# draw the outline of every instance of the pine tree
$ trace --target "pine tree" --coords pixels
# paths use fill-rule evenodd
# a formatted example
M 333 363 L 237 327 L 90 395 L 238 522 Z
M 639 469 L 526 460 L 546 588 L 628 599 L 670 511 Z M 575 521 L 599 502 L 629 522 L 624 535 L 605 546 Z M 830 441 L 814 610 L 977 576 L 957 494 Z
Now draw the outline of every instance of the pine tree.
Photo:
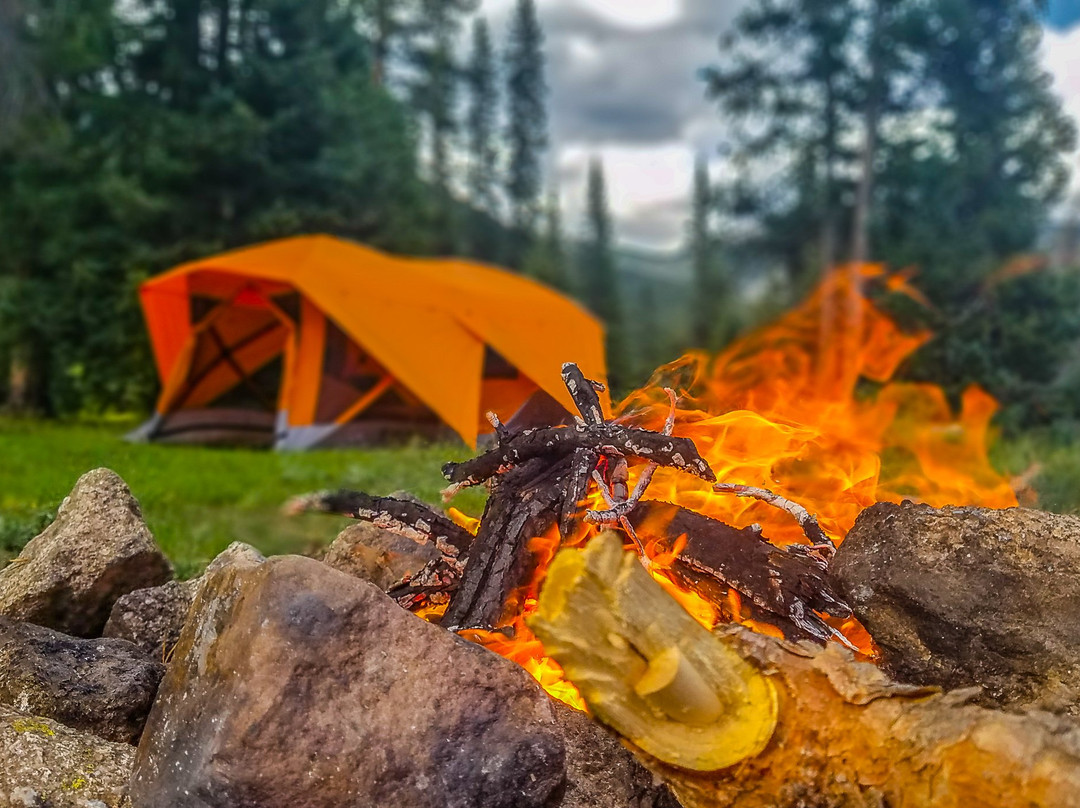
M 727 210 L 747 214 L 762 246 L 804 275 L 846 235 L 851 245 L 846 257 L 920 268 L 920 284 L 935 308 L 912 313 L 940 335 L 919 354 L 910 372 L 945 385 L 952 393 L 975 381 L 1019 407 L 1037 386 L 1048 384 L 1063 356 L 1060 324 L 1072 321 L 1067 311 L 1046 309 L 1038 329 L 993 303 L 985 281 L 1012 256 L 1034 248 L 1043 221 L 1065 185 L 1064 157 L 1075 143 L 1075 130 L 1062 111 L 1039 59 L 1040 4 L 1034 0 L 754 0 L 727 44 L 734 63 L 707 71 L 710 89 L 729 120 L 751 124 L 735 140 L 735 156 L 748 169 L 727 201 Z M 1058 300 L 1064 308 L 1073 295 L 1045 291 L 1057 281 L 1045 276 L 1023 281 L 1029 300 Z M 1017 353 L 1022 334 L 1055 334 L 1055 342 Z M 1013 311 L 1035 311 L 1038 307 L 1017 305 Z M 807 255 L 810 241 L 822 245 Z M 1047 361 L 1032 362 L 1034 352 Z
M 917 356 L 912 375 L 942 384 L 955 395 L 973 381 L 988 389 L 1003 405 L 1010 420 L 1038 419 L 1061 407 L 1052 388 L 1060 367 L 1071 355 L 1071 340 L 1063 326 L 1073 321 L 1074 295 L 1061 288 L 1063 279 L 1044 273 L 1002 284 L 987 284 L 987 280 L 1014 256 L 1034 249 L 1051 207 L 1060 199 L 1068 175 L 1065 157 L 1075 145 L 1075 127 L 1063 112 L 1038 54 L 1041 32 L 1038 4 L 1029 0 L 937 0 L 912 33 L 912 45 L 926 58 L 919 85 L 936 100 L 933 131 L 928 136 L 899 138 L 884 144 L 872 219 L 875 251 L 895 265 L 920 267 L 919 283 L 934 304 L 934 311 L 919 313 L 938 336 Z
M 459 132 L 459 85 L 464 71 L 456 59 L 455 47 L 463 16 L 474 8 L 471 0 L 415 0 L 416 5 L 407 25 L 406 59 L 414 76 L 409 89 L 410 106 L 420 119 L 428 146 L 426 159 L 432 192 L 430 198 L 430 228 L 433 239 L 431 249 L 438 254 L 452 254 L 460 251 L 458 207 L 453 194 L 451 158 L 455 139 Z
M 499 228 L 492 226 L 498 218 L 498 152 L 495 140 L 498 108 L 498 93 L 493 49 L 486 19 L 480 18 L 474 21 L 472 36 L 472 49 L 467 74 L 469 94 L 467 117 L 469 168 L 467 182 L 470 204 L 479 215 L 473 214 L 470 225 L 469 247 L 471 255 L 491 261 L 499 260 Z
M 589 165 L 587 185 L 587 222 L 586 239 L 581 251 L 582 263 L 579 273 L 583 283 L 584 298 L 587 305 L 605 324 L 607 331 L 607 349 L 609 373 L 613 386 L 625 386 L 630 382 L 626 342 L 624 336 L 623 308 L 614 255 L 612 230 L 603 165 L 599 159 L 593 159 Z
M 556 289 L 566 292 L 570 291 L 560 203 L 557 192 L 551 191 L 543 210 L 544 225 L 542 231 L 534 241 L 524 262 L 524 273 Z
M 511 221 L 518 244 L 517 255 L 523 255 L 536 229 L 542 183 L 544 153 L 548 144 L 546 98 L 548 90 L 545 77 L 545 59 L 543 51 L 543 34 L 536 12 L 534 0 L 518 0 L 510 31 L 506 62 L 508 110 L 507 114 L 508 170 L 506 193 L 511 205 Z
M 852 111 L 859 73 L 852 59 L 852 44 L 860 20 L 855 3 L 832 0 L 756 0 L 738 18 L 734 28 L 721 42 L 726 62 L 703 71 L 710 96 L 718 102 L 724 118 L 733 124 L 734 163 L 741 169 L 742 180 L 727 193 L 729 211 L 737 217 L 749 218 L 764 228 L 763 246 L 784 260 L 792 282 L 798 285 L 839 260 L 846 197 L 850 194 L 854 155 L 845 144 L 854 138 Z
M 30 44 L 51 104 L 21 124 L 17 138 L 0 146 L 0 354 L 17 347 L 26 364 L 30 404 L 52 413 L 86 408 L 146 406 L 155 383 L 135 288 L 145 275 L 217 250 L 304 232 L 328 232 L 390 248 L 416 251 L 425 196 L 417 177 L 414 142 L 403 106 L 373 82 L 368 43 L 356 21 L 367 11 L 364 0 L 314 4 L 299 0 L 248 0 L 243 4 L 189 0 L 127 3 L 124 19 L 116 15 L 114 0 L 86 0 L 75 5 L 23 0 L 26 13 L 37 15 Z
M 725 286 L 714 236 L 710 224 L 714 198 L 706 159 L 700 155 L 695 164 L 692 203 L 692 216 L 690 226 L 690 249 L 694 278 L 693 338 L 698 348 L 717 349 L 719 342 L 731 333 L 730 323 L 723 323 Z

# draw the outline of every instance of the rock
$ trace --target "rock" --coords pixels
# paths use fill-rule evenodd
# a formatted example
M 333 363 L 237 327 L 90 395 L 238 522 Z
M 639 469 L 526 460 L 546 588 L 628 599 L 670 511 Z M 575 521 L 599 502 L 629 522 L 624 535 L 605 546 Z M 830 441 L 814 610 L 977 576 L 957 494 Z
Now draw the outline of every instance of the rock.
M 947 689 L 981 686 L 983 705 L 1032 707 L 1080 715 L 1080 518 L 1017 508 L 1005 510 L 951 507 L 940 509 L 906 503 L 902 505 L 879 504 L 863 512 L 834 559 L 832 569 L 841 590 L 882 651 L 884 668 L 895 678 L 906 683 L 939 685 Z
M 234 566 L 241 568 L 250 568 L 263 563 L 266 559 L 257 549 L 243 542 L 233 542 L 210 562 L 200 581 L 227 567 Z
M 16 560 L 0 571 L 0 615 L 41 625 L 79 637 L 99 637 L 117 598 L 138 589 L 162 584 L 173 577 L 171 565 L 157 546 L 143 520 L 139 506 L 122 479 L 107 469 L 98 469 L 83 475 L 60 507 L 55 521 L 42 533 L 30 541 Z
M 614 735 L 582 713 L 555 702 L 555 719 L 566 745 L 567 786 L 558 808 L 679 808 L 679 803 L 667 787 L 642 766 Z
M 194 603 L 140 743 L 132 783 L 132 800 L 139 808 L 258 805 L 262 808 L 367 805 L 391 808 L 525 808 L 557 805 L 566 778 L 564 742 L 554 724 L 551 701 L 521 668 L 400 609 L 374 586 L 304 557 L 278 557 L 252 568 L 229 567 L 209 575 Z
M 76 731 L 46 718 L 27 716 L 0 704 L 0 806 L 18 808 L 115 808 L 131 805 L 127 798 L 129 779 L 136 750 L 127 744 L 109 742 L 94 736 Z
M 321 561 L 333 568 L 373 583 L 384 591 L 401 582 L 405 576 L 414 574 L 440 555 L 434 546 L 420 543 L 365 522 L 357 522 L 346 527 L 329 546 Z
M 75 729 L 86 731 L 111 741 L 132 743 L 138 740 L 164 671 L 165 666 L 148 658 L 142 649 L 124 640 L 74 638 L 45 628 L 0 617 L 0 701 L 24 713 L 48 717 Z
M 118 599 L 103 630 L 103 636 L 131 641 L 156 657 L 164 659 L 178 640 L 191 604 L 203 579 L 182 582 L 172 581 L 161 586 L 137 590 Z M 231 545 L 211 562 L 206 571 L 212 572 L 231 564 L 254 565 L 266 560 L 261 554 L 249 545 L 237 542 Z
M 188 581 L 172 581 L 161 586 L 136 590 L 118 599 L 103 630 L 103 637 L 122 639 L 136 644 L 147 653 L 163 660 L 178 640 L 189 608 L 197 592 L 199 579 Z

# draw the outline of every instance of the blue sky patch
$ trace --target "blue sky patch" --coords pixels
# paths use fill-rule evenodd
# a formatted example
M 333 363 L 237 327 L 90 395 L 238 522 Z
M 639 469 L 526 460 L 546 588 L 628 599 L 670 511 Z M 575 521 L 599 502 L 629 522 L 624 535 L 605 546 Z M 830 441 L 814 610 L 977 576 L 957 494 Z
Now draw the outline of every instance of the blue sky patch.
M 1064 31 L 1072 28 L 1080 24 L 1080 0 L 1049 0 L 1046 15 L 1047 24 L 1051 27 Z

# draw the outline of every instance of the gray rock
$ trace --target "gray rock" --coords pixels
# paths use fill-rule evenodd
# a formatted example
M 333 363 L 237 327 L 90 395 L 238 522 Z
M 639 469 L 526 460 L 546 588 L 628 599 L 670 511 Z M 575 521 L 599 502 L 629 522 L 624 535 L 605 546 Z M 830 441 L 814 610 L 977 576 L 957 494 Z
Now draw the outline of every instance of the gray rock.
M 1080 518 L 1017 508 L 1005 510 L 950 507 L 941 509 L 909 504 L 879 504 L 863 512 L 833 560 L 832 570 L 844 595 L 882 650 L 884 667 L 897 681 L 940 686 L 948 690 L 978 685 L 983 691 L 980 701 L 989 706 L 1035 707 L 1080 716 Z
M 103 636 L 131 641 L 158 658 L 164 659 L 178 641 L 190 606 L 195 597 L 203 578 L 182 582 L 172 581 L 161 586 L 137 590 L 118 599 L 103 630 Z M 247 544 L 235 542 L 213 560 L 206 570 L 211 573 L 231 564 L 252 565 L 266 560 L 259 552 Z
M 0 806 L 15 808 L 129 808 L 128 784 L 136 750 L 130 745 L 110 742 L 72 729 L 49 719 L 24 715 L 0 704 Z
M 177 642 L 189 608 L 198 590 L 199 579 L 188 581 L 172 581 L 161 586 L 137 590 L 118 599 L 103 630 L 103 637 L 127 640 L 137 645 L 147 653 L 161 659 L 166 659 L 169 651 Z
M 209 576 L 196 599 L 140 742 L 132 785 L 132 801 L 141 808 L 201 806 L 258 806 L 262 808 L 364 805 L 409 808 L 525 808 L 557 805 L 566 780 L 564 742 L 554 723 L 551 702 L 523 669 L 404 611 L 372 585 L 303 557 L 280 557 L 247 569 L 228 567 Z
M 333 568 L 373 583 L 384 591 L 401 582 L 405 576 L 414 574 L 439 557 L 439 553 L 434 546 L 419 543 L 366 522 L 357 522 L 346 527 L 329 546 L 321 561 Z
M 74 638 L 45 628 L 0 617 L 0 702 L 28 714 L 44 716 L 111 741 L 133 743 L 138 740 L 164 671 L 165 666 L 148 658 L 142 649 L 124 640 Z
M 558 808 L 679 808 L 679 803 L 669 789 L 638 762 L 617 737 L 582 713 L 555 702 L 555 719 L 566 746 L 567 786 Z
M 122 479 L 107 469 L 98 469 L 83 475 L 60 507 L 55 521 L 42 533 L 30 541 L 16 560 L 0 571 L 0 615 L 41 625 L 79 637 L 99 637 L 114 604 L 120 596 L 141 588 L 160 585 L 172 578 L 172 567 L 155 542 L 143 520 L 139 506 Z

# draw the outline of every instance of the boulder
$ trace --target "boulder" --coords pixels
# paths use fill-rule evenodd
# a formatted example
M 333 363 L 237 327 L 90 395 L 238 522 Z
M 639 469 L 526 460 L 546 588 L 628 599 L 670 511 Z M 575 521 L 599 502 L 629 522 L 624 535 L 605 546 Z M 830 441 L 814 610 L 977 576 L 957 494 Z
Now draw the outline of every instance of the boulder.
M 199 578 L 184 582 L 172 581 L 161 586 L 137 590 L 118 599 L 103 630 L 103 636 L 128 640 L 158 658 L 164 659 L 178 640 L 191 604 L 203 579 Z M 230 564 L 257 564 L 264 560 L 263 556 L 251 546 L 236 541 L 211 562 L 208 571 L 212 572 Z
M 384 591 L 401 582 L 406 575 L 413 575 L 430 562 L 439 558 L 439 552 L 434 546 L 420 543 L 365 522 L 357 522 L 346 527 L 329 546 L 321 561 L 333 568 L 373 583 Z
M 554 706 L 556 723 L 563 737 L 566 748 L 567 785 L 557 808 L 679 808 L 679 803 L 666 785 L 641 765 L 616 736 L 584 714 L 556 702 Z
M 162 584 L 172 578 L 172 567 L 155 542 L 142 517 L 138 504 L 121 478 L 108 469 L 97 469 L 82 476 L 58 510 L 57 519 L 42 533 L 30 541 L 16 560 L 0 571 L 0 615 L 52 628 L 74 636 L 95 637 L 100 634 L 118 597 L 138 589 Z
M 110 742 L 89 734 L 79 732 L 49 719 L 24 715 L 4 705 L 0 705 L 0 806 L 16 808 L 118 808 L 131 805 L 127 797 L 129 780 L 136 749 L 127 744 Z
M 24 713 L 47 717 L 111 741 L 133 743 L 139 738 L 165 667 L 147 657 L 142 649 L 124 640 L 74 638 L 49 629 L 0 617 L 0 701 Z
M 409 808 L 525 808 L 557 805 L 566 782 L 564 741 L 554 722 L 551 702 L 522 668 L 401 610 L 375 586 L 305 557 L 278 557 L 251 568 L 228 567 L 208 575 L 191 610 L 140 743 L 132 783 L 132 800 L 139 808 L 258 805 L 262 808 L 364 805 Z
M 1080 518 L 1024 509 L 992 510 L 970 507 L 935 508 L 908 503 L 875 505 L 862 513 L 833 560 L 832 569 L 841 590 L 882 651 L 882 664 L 897 681 L 954 689 L 975 686 L 982 688 L 981 702 L 987 705 L 1033 707 L 1080 716 Z

